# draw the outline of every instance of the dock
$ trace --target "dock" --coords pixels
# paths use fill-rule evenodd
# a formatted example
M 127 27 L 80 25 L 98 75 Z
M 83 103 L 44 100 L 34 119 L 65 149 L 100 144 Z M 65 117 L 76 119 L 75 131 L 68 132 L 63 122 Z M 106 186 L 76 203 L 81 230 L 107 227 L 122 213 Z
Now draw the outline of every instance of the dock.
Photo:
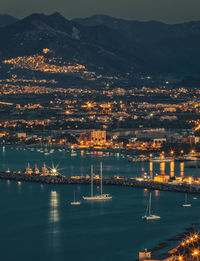
M 136 188 L 156 190 L 174 192 L 193 194 L 200 194 L 200 184 L 177 183 L 169 182 L 166 183 L 156 182 L 152 180 L 138 180 L 137 178 L 115 177 L 104 177 L 102 181 L 103 185 L 116 186 L 131 187 Z M 89 177 L 69 177 L 61 175 L 52 176 L 52 175 L 29 174 L 12 172 L 4 172 L 0 171 L 0 179 L 17 181 L 24 182 L 28 182 L 46 184 L 58 184 L 68 185 L 72 184 L 77 185 L 88 185 L 91 181 Z M 94 179 L 94 185 L 100 185 L 100 179 Z

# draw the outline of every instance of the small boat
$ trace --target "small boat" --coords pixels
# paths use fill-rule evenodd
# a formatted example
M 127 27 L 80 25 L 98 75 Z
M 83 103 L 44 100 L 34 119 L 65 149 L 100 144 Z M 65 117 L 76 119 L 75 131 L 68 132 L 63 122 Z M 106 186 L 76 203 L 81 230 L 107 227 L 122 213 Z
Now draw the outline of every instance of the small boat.
M 77 156 L 77 152 L 73 150 L 71 152 L 71 157 L 73 157 Z
M 150 161 L 155 162 L 169 162 L 174 161 L 174 157 L 153 157 L 155 158 L 150 158 Z
M 101 179 L 100 177 L 101 186 L 101 190 L 100 195 L 95 195 L 94 197 L 93 190 L 93 166 L 91 166 L 91 196 L 87 196 L 85 197 L 84 195 L 83 199 L 89 201 L 100 201 L 111 200 L 112 198 L 113 197 L 109 194 L 103 194 L 102 179 L 102 162 L 100 165 L 100 169 L 101 175 L 100 173 Z
M 197 197 L 193 197 L 193 200 L 197 200 L 198 198 Z
M 75 198 L 75 190 L 74 193 L 74 201 L 73 201 L 69 204 L 74 205 L 80 205 L 82 203 L 80 201 L 76 201 Z
M 147 220 L 153 220 L 160 219 L 160 216 L 155 215 L 151 213 L 151 193 L 150 191 L 149 201 L 147 205 L 146 213 L 143 217 L 142 215 L 142 219 Z
M 186 207 L 191 207 L 191 204 L 187 202 L 187 194 L 185 194 L 185 203 L 181 206 Z

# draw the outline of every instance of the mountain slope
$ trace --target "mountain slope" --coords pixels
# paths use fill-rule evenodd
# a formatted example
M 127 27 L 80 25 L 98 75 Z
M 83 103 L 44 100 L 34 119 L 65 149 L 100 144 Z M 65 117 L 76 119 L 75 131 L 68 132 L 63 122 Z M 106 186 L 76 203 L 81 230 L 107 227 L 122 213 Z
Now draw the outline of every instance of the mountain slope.
M 8 15 L 0 15 L 0 27 L 4 27 L 8 25 L 12 24 L 18 21 L 18 19 L 12 16 Z
M 98 26 L 94 28 L 90 28 L 84 27 L 66 19 L 56 12 L 55 14 L 48 16 L 41 14 L 34 14 L 21 20 L 14 24 L 1 29 L 0 30 L 0 35 L 2 36 L 2 40 L 0 43 L 0 56 L 3 58 L 35 54 L 39 52 L 44 48 L 48 48 L 54 51 L 58 55 L 66 58 L 70 60 L 77 61 L 83 64 L 97 68 L 101 67 L 112 70 L 128 70 L 129 62 L 124 54 L 124 49 L 121 49 L 122 44 L 127 40 L 123 37 L 117 31 L 103 26 Z M 130 48 L 130 43 L 128 40 L 127 42 Z M 130 64 L 135 64 L 132 60 Z
M 6 59 L 19 56 L 28 56 L 41 53 L 44 48 L 48 48 L 56 57 L 61 57 L 70 62 L 84 65 L 91 70 L 107 73 L 107 72 L 115 74 L 119 73 L 129 73 L 130 75 L 140 72 L 162 74 L 200 74 L 200 68 L 199 64 L 200 58 L 200 22 L 193 22 L 181 24 L 170 25 L 153 21 L 148 22 L 128 21 L 111 17 L 99 15 L 84 19 L 68 20 L 58 13 L 47 16 L 43 14 L 33 14 L 13 24 L 0 28 L 0 59 Z
M 127 37 L 130 42 L 133 41 L 139 45 L 143 46 L 144 55 L 141 53 L 137 53 L 140 58 L 141 56 L 143 63 L 140 67 L 145 69 L 145 63 L 150 71 L 165 73 L 165 72 L 172 73 L 178 73 L 185 74 L 189 73 L 200 74 L 199 64 L 200 55 L 200 51 L 198 47 L 200 43 L 200 22 L 198 21 L 172 25 L 154 21 L 145 22 L 131 21 L 111 17 L 103 15 L 97 15 L 83 19 L 74 19 L 73 21 L 79 24 L 90 27 L 103 26 L 116 30 L 121 34 Z

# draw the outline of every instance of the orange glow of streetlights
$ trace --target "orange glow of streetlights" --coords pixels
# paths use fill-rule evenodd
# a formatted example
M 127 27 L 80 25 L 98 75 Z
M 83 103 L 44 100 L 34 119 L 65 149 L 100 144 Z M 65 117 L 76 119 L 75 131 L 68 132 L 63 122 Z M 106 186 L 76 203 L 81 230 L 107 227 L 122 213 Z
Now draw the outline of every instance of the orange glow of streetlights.
M 88 102 L 87 103 L 87 107 L 90 108 L 92 107 L 92 103 Z
M 199 254 L 199 250 L 198 249 L 194 249 L 192 253 L 192 256 L 198 256 Z

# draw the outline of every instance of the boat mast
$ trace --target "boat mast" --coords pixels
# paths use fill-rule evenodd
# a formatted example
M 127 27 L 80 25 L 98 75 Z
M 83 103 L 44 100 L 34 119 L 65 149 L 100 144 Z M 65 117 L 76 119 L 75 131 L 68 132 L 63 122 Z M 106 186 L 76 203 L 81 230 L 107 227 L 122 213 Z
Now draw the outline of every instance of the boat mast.
M 75 201 L 75 189 L 74 191 L 74 203 Z
M 102 161 L 100 164 L 100 172 L 101 186 L 101 196 L 102 194 Z
M 149 217 L 151 214 L 151 192 L 150 192 L 149 205 Z
M 93 197 L 93 165 L 91 165 L 91 197 Z

